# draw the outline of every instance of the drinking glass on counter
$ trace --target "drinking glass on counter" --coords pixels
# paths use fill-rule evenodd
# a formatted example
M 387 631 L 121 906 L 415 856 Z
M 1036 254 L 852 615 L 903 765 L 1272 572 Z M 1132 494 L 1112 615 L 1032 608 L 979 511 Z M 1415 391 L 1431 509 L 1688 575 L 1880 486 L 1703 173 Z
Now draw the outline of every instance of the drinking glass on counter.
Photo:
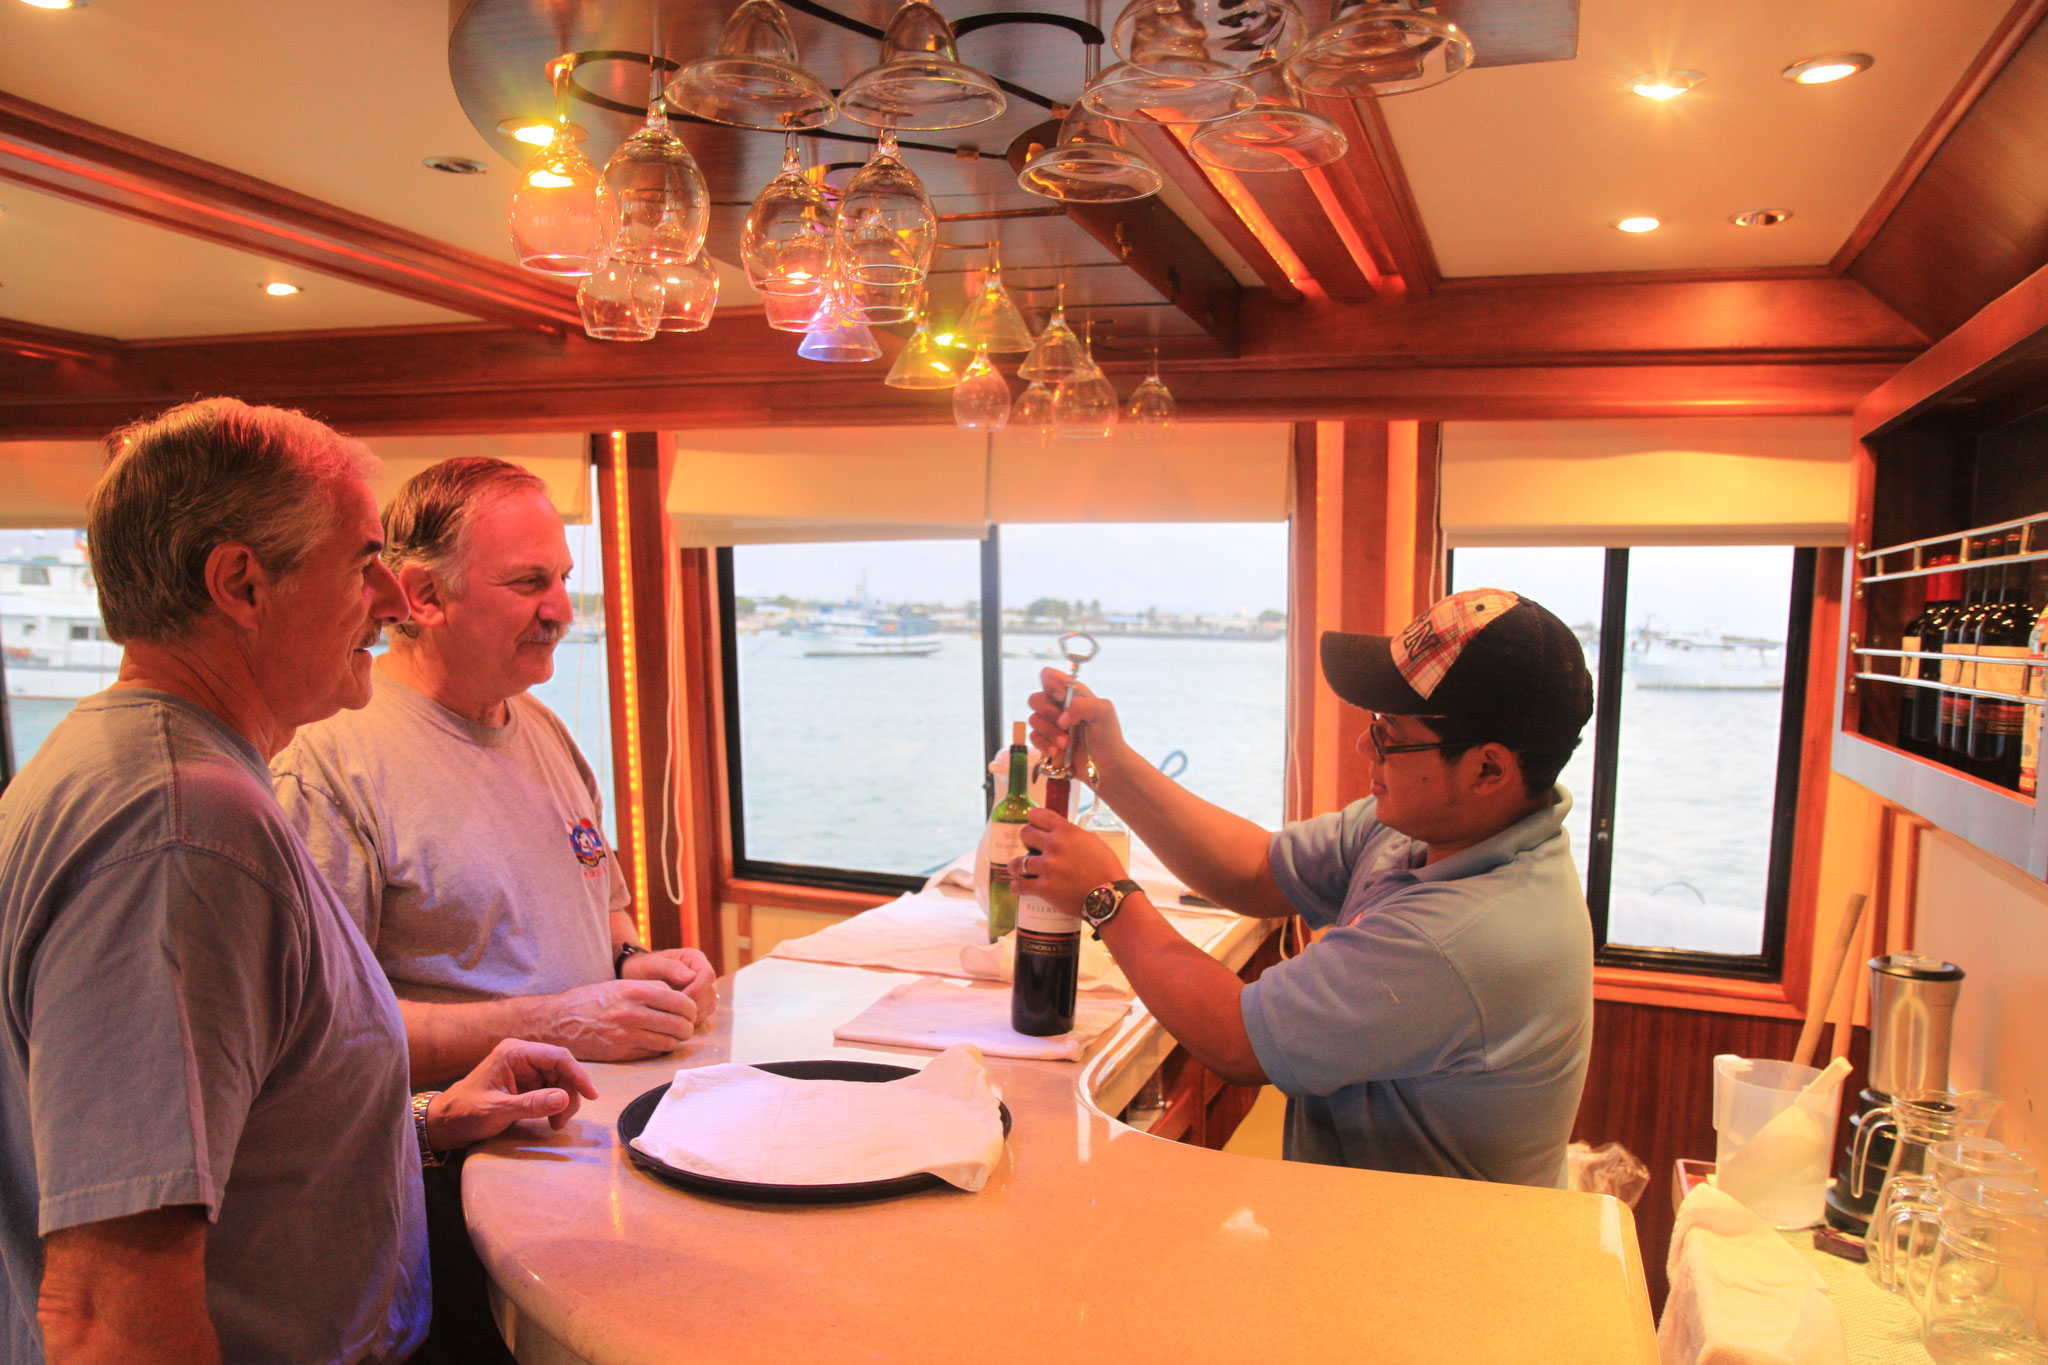
M 1922 1342 L 1935 1359 L 1944 1363 L 1993 1362 L 2008 1365 L 2048 1361 L 2048 1316 L 2048 1198 L 2019 1181 L 1998 1177 L 1957 1179 L 1942 1193 L 1940 1237 L 1930 1262 L 1926 1295 L 1922 1308 Z
M 1862 1115 L 1852 1150 L 1852 1195 L 1864 1198 L 1864 1176 L 1870 1147 L 1880 1129 L 1891 1128 L 1893 1147 L 1865 1239 L 1870 1272 L 1884 1288 L 1897 1289 L 1885 1281 L 1882 1243 L 1895 1183 L 1903 1176 L 1909 1178 L 1909 1189 L 1925 1190 L 1924 1179 L 1930 1177 L 1931 1149 L 1940 1142 L 1984 1136 L 2003 1101 L 1993 1092 L 1931 1089 L 1906 1092 Z

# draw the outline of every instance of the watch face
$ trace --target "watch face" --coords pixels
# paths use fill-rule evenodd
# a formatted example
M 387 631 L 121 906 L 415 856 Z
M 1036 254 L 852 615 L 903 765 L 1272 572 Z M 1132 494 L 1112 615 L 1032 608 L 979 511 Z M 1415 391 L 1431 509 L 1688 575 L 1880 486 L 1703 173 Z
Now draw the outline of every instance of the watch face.
M 1104 885 L 1093 889 L 1085 896 L 1082 907 L 1083 917 L 1093 923 L 1112 912 L 1118 901 L 1118 892 L 1114 886 Z

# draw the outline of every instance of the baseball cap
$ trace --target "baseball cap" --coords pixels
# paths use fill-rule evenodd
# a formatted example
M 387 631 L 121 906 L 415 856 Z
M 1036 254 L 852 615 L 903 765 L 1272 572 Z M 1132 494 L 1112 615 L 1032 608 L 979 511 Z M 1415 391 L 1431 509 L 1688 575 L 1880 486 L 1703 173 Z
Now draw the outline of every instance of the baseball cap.
M 1323 672 L 1334 693 L 1355 706 L 1380 713 L 1446 717 L 1514 748 L 1539 753 L 1570 753 L 1593 709 L 1592 687 L 1583 649 L 1570 627 L 1538 603 L 1501 588 L 1477 588 L 1443 598 L 1394 636 L 1325 631 L 1320 644 Z

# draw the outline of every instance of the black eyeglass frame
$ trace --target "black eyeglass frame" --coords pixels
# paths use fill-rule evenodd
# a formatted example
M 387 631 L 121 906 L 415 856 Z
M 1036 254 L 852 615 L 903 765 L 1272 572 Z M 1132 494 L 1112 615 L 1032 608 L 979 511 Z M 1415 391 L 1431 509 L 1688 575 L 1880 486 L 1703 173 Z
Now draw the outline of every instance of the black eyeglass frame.
M 1373 718 L 1368 726 L 1368 738 L 1378 759 L 1383 762 L 1391 755 L 1449 749 L 1466 750 L 1476 746 L 1474 741 L 1442 741 L 1430 743 L 1389 745 L 1383 742 L 1382 737 L 1384 714 L 1372 713 Z M 1425 721 L 1450 719 L 1441 715 L 1415 715 L 1409 718 Z

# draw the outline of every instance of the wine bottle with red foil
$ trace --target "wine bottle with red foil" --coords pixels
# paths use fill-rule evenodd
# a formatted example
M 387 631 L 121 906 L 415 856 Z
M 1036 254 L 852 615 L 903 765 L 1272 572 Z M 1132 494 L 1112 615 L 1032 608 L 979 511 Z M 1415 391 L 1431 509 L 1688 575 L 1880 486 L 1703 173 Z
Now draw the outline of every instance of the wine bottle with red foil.
M 2037 795 L 2039 759 L 2044 723 L 2044 705 L 2035 704 L 2023 706 L 2021 755 L 2018 788 L 2022 795 L 2033 797 Z M 2048 637 L 2048 608 L 2038 611 L 2029 633 L 2028 660 L 2028 696 L 2038 703 L 2048 695 Z
M 1067 914 L 1044 899 L 1027 892 L 1019 896 L 1011 1009 L 1012 1029 L 1023 1035 L 1046 1037 L 1072 1032 L 1075 1018 L 1082 922 L 1077 914 Z M 1045 808 L 1065 818 L 1070 812 L 1071 767 L 1065 760 L 1046 764 Z M 1061 636 L 1071 676 L 1077 678 L 1082 664 L 1095 653 L 1096 641 L 1082 633 Z M 1081 737 L 1077 725 L 1067 754 L 1080 747 Z M 1079 641 L 1087 642 L 1087 653 L 1079 652 Z
M 1939 653 L 1942 647 L 1942 633 L 1950 617 L 1961 609 L 1960 573 L 1946 572 L 1930 575 L 1927 598 L 1921 612 L 1903 629 L 1900 648 L 1906 652 Z M 1938 752 L 1937 733 L 1942 694 L 1933 687 L 1907 687 L 1901 704 L 1900 747 L 1922 756 L 1933 757 Z M 1941 662 L 1938 658 L 1901 659 L 1901 676 L 1932 682 L 1939 682 Z M 1936 558 L 1935 566 L 1955 563 L 1954 555 Z
M 1968 751 L 1976 776 L 2013 790 L 2019 785 L 2028 639 L 2034 617 L 2025 604 L 2026 565 L 2014 561 L 2021 552 L 2022 534 L 2017 529 L 1992 541 L 2003 562 L 1998 568 L 1995 594 L 1978 621 L 1974 685 L 1981 691 L 2000 693 L 1997 697 L 1971 697 Z

